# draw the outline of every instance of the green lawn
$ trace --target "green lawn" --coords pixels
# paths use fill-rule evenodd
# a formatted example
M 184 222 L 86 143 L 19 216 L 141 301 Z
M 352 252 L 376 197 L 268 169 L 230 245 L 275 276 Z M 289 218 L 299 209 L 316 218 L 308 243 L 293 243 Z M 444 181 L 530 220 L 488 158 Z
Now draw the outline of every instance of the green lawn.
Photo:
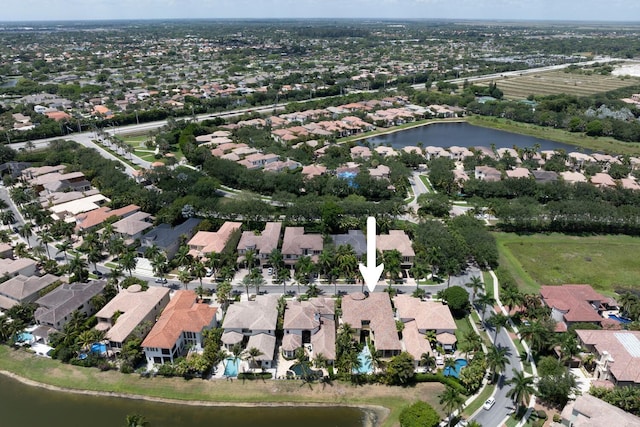
M 637 254 L 640 249 L 640 238 L 630 236 L 614 235 L 588 236 L 583 237 L 558 234 L 544 234 L 522 235 L 503 233 L 496 233 L 500 256 L 500 264 L 509 270 L 516 279 L 521 290 L 528 292 L 534 292 L 539 290 L 540 285 L 589 284 L 604 294 L 613 295 L 615 290 L 621 288 L 634 288 L 639 286 L 640 266 L 637 261 Z
M 485 286 L 485 293 L 490 296 L 494 298 L 494 283 L 493 278 L 489 272 L 488 271 L 484 271 L 482 272 Z
M 468 406 L 464 408 L 463 413 L 464 418 L 468 418 L 483 405 L 484 402 L 492 395 L 494 391 L 496 386 L 493 384 L 487 384 L 485 387 L 475 400 L 468 405 Z

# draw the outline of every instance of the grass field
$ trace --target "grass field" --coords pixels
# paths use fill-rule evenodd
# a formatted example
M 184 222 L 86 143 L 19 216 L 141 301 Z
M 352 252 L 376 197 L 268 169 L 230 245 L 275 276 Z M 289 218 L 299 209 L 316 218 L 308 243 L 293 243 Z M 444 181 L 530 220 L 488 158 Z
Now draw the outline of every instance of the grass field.
M 496 233 L 500 256 L 500 264 L 511 272 L 521 289 L 526 292 L 536 292 L 540 285 L 583 284 L 590 284 L 597 290 L 608 295 L 614 295 L 615 289 L 639 287 L 640 265 L 637 261 L 637 254 L 640 249 L 640 238 L 620 235 L 590 236 L 581 237 L 558 234 L 548 234 L 522 235 L 503 233 Z
M 145 142 L 147 141 L 148 137 L 144 135 L 129 135 L 123 138 L 124 142 L 134 148 L 134 155 L 142 159 L 150 162 L 161 161 L 155 158 L 155 150 L 150 148 L 146 147 Z M 175 156 L 176 160 L 179 161 L 184 157 L 180 149 L 176 146 L 177 150 L 172 152 Z
M 594 74 L 590 75 L 570 73 L 559 70 L 529 74 L 513 77 L 506 77 L 494 80 L 498 88 L 502 90 L 506 99 L 525 99 L 530 95 L 549 95 L 562 93 L 579 96 L 586 96 L 609 91 L 623 87 L 640 84 L 640 79 L 627 77 L 623 78 L 618 76 Z M 487 86 L 490 82 L 478 84 Z

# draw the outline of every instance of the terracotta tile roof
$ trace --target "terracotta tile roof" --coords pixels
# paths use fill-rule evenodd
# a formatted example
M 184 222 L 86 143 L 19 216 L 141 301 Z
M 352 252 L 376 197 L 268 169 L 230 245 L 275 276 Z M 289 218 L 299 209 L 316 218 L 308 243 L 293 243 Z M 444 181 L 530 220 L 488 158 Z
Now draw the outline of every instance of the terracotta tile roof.
M 178 340 L 181 334 L 186 331 L 198 333 L 213 323 L 217 309 L 202 303 L 197 303 L 197 296 L 194 291 L 186 290 L 176 291 L 176 292 L 158 320 L 141 345 L 148 348 L 166 348 L 171 349 Z
M 389 230 L 389 234 L 381 234 L 376 237 L 376 248 L 382 252 L 397 249 L 401 253 L 403 257 L 414 257 L 415 253 L 412 246 L 412 243 L 407 234 L 402 230 Z
M 414 359 L 419 361 L 421 358 L 423 353 L 432 354 L 431 346 L 425 335 L 420 333 L 417 326 L 416 321 L 412 320 L 404 323 L 404 328 L 402 333 L 406 351 L 411 354 Z
M 369 322 L 369 327 L 375 342 L 375 346 L 377 350 L 396 350 L 401 351 L 402 347 L 398 336 L 390 300 L 388 294 L 383 292 L 373 292 L 367 297 L 361 293 L 353 293 L 345 296 L 342 301 L 342 308 L 343 312 L 342 319 L 344 323 L 350 324 L 353 328 L 358 330 L 363 328 L 363 322 Z
M 288 300 L 284 316 L 284 321 L 283 325 L 284 329 L 311 330 L 320 326 L 320 315 L 327 315 L 333 316 L 335 302 L 332 298 L 316 297 L 306 301 Z
M 232 233 L 239 229 L 243 224 L 239 222 L 230 222 L 226 221 L 217 232 L 198 231 L 188 243 L 189 247 L 199 253 L 205 255 L 212 252 L 219 253 L 225 248 L 226 244 Z
M 77 215 L 76 218 L 77 225 L 76 226 L 76 230 L 88 229 L 101 224 L 108 218 L 113 216 L 120 217 L 124 217 L 135 212 L 139 211 L 140 207 L 132 204 L 122 208 L 113 210 L 108 207 L 102 207 L 98 209 Z
M 572 285 L 552 286 L 542 286 L 540 292 L 545 303 L 550 307 L 564 312 L 564 319 L 569 322 L 596 322 L 600 323 L 603 319 L 598 313 L 596 308 L 593 307 L 590 302 L 595 302 L 599 305 L 601 301 L 605 301 L 607 298 L 598 293 L 589 285 Z
M 457 327 L 448 306 L 439 302 L 429 301 L 422 301 L 409 295 L 397 295 L 394 299 L 394 304 L 397 310 L 398 316 L 403 321 L 411 319 L 415 320 L 419 330 L 451 331 L 455 331 Z

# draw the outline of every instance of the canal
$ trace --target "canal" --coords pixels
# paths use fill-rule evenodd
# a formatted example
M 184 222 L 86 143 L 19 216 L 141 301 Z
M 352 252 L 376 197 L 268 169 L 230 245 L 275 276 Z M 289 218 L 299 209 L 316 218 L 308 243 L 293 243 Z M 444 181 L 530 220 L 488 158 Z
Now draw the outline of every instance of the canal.
M 580 149 L 574 146 L 557 142 L 519 134 L 471 125 L 467 123 L 435 123 L 429 125 L 421 126 L 388 134 L 372 137 L 365 140 L 374 145 L 389 145 L 395 148 L 401 148 L 405 146 L 416 146 L 420 142 L 424 146 L 434 146 L 446 148 L 451 146 L 472 147 L 481 146 L 490 147 L 493 143 L 496 148 L 511 148 L 515 145 L 519 147 L 533 147 L 538 144 L 541 150 L 548 150 L 563 149 L 567 152 L 577 151 L 590 152 L 590 150 Z
M 1 425 L 5 427 L 24 426 L 66 427 L 70 426 L 109 427 L 125 426 L 126 416 L 132 414 L 142 414 L 149 423 L 149 427 L 211 426 L 262 427 L 304 426 L 309 427 L 362 427 L 365 420 L 364 412 L 354 408 L 341 408 L 277 407 L 264 408 L 192 406 L 151 402 L 111 397 L 93 396 L 51 391 L 37 387 L 25 385 L 13 379 L 0 375 L 0 413 L 2 417 Z

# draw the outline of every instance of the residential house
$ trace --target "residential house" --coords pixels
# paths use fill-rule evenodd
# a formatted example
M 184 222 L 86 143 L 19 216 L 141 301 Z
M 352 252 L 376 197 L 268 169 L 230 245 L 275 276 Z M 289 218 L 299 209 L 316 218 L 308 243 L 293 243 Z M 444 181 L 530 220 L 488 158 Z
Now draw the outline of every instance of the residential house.
M 539 170 L 535 170 L 531 172 L 537 183 L 544 183 L 553 182 L 558 180 L 558 173 L 551 171 Z
M 282 349 L 285 356 L 289 358 L 293 358 L 297 349 L 303 347 L 309 351 L 311 360 L 321 353 L 331 365 L 335 361 L 336 355 L 335 342 L 336 334 L 335 311 L 335 300 L 330 298 L 316 297 L 306 301 L 288 300 L 284 315 Z
M 560 175 L 564 181 L 571 184 L 580 183 L 584 183 L 588 182 L 587 179 L 584 174 L 583 174 L 579 172 L 563 171 L 565 172 L 560 172 Z
M 210 253 L 221 253 L 234 232 L 241 230 L 242 223 L 238 222 L 231 222 L 227 221 L 221 226 L 219 230 L 215 232 L 203 231 L 199 231 L 189 240 L 188 245 L 190 249 L 190 254 L 195 257 L 203 257 Z
M 424 148 L 425 152 L 425 156 L 427 160 L 432 160 L 432 159 L 444 157 L 445 158 L 450 158 L 451 154 L 450 152 L 445 149 L 441 147 L 432 146 L 428 146 Z
M 355 338 L 362 343 L 370 339 L 381 357 L 388 358 L 400 354 L 403 350 L 397 331 L 389 294 L 382 292 L 374 292 L 367 295 L 360 293 L 352 293 L 344 296 L 342 300 L 342 323 L 350 325 L 355 331 Z
M 131 286 L 119 293 L 96 314 L 97 322 L 95 329 L 106 332 L 105 337 L 109 342 L 109 348 L 115 352 L 121 352 L 124 343 L 132 334 L 136 328 L 140 328 L 138 338 L 143 338 L 155 323 L 157 318 L 169 302 L 170 289 L 162 287 L 150 287 L 144 292 L 139 284 Z
M 276 338 L 275 334 L 277 325 L 278 309 L 278 297 L 274 295 L 257 295 L 253 301 L 237 302 L 228 307 L 222 326 L 223 331 L 222 338 L 223 345 L 229 350 L 236 344 L 240 344 L 246 349 L 257 348 L 262 354 L 255 359 L 260 363 L 261 367 L 268 368 L 272 366 L 275 355 Z
M 498 169 L 488 166 L 475 166 L 475 179 L 490 182 L 495 182 L 501 180 L 501 173 Z
M 8 243 L 4 243 L 0 242 L 0 258 L 12 258 L 13 256 L 13 247 L 12 245 Z
M 597 173 L 592 176 L 590 180 L 592 184 L 598 187 L 607 187 L 612 188 L 616 187 L 616 183 L 610 175 L 606 173 Z
M 269 256 L 274 249 L 277 249 L 281 232 L 282 224 L 281 222 L 267 222 L 262 233 L 258 234 L 252 231 L 247 231 L 243 232 L 237 247 L 238 254 L 241 259 L 237 261 L 242 262 L 247 251 L 251 250 L 255 252 L 256 258 L 260 263 L 260 265 L 269 264 Z
M 34 302 L 39 306 L 34 315 L 36 323 L 52 327 L 60 331 L 71 318 L 73 312 L 77 311 L 88 316 L 92 315 L 96 310 L 90 302 L 91 298 L 103 292 L 106 285 L 106 281 L 91 281 L 87 283 L 79 283 L 63 284 Z
M 246 156 L 243 160 L 237 162 L 248 169 L 259 169 L 263 167 L 267 164 L 277 161 L 279 158 L 279 156 L 275 154 L 270 154 L 257 153 Z
M 343 234 L 331 235 L 330 238 L 332 239 L 333 243 L 336 248 L 343 246 L 350 245 L 353 249 L 358 259 L 362 259 L 366 254 L 367 247 L 366 244 L 366 238 L 364 234 L 361 230 L 348 230 L 347 234 Z
M 426 338 L 427 331 L 435 332 L 437 342 L 445 352 L 454 352 L 457 340 L 455 334 L 457 327 L 448 305 L 433 301 L 424 301 L 408 295 L 397 295 L 394 299 L 394 305 L 397 311 L 398 318 L 404 323 L 403 338 L 406 349 L 418 362 L 423 353 L 432 354 L 429 342 Z
M 313 164 L 311 165 L 305 166 L 302 168 L 302 172 L 301 172 L 304 177 L 308 179 L 311 179 L 317 176 L 323 175 L 327 172 L 327 168 L 326 167 L 322 165 Z
M 398 155 L 398 152 L 391 147 L 381 145 L 374 147 L 374 151 L 380 155 L 384 157 L 393 157 Z
M 369 169 L 369 173 L 372 178 L 379 179 L 389 179 L 390 173 L 390 169 L 388 166 L 380 164 L 377 167 Z
M 581 346 L 597 357 L 594 377 L 599 380 L 609 381 L 617 386 L 640 386 L 640 331 L 606 330 L 575 330 Z
M 21 275 L 16 276 L 0 284 L 0 309 L 4 310 L 8 310 L 14 306 L 20 304 L 25 304 L 33 302 L 39 298 L 41 292 L 50 285 L 59 280 L 58 276 L 47 274 L 41 277 L 33 276 L 29 277 Z
M 182 237 L 186 241 L 192 237 L 195 229 L 200 223 L 202 219 L 190 218 L 184 222 L 174 227 L 169 224 L 164 223 L 157 226 L 141 237 L 140 253 L 144 253 L 147 247 L 155 246 L 163 252 L 168 259 L 173 258 L 179 248 Z
M 37 265 L 36 261 L 29 258 L 18 258 L 16 259 L 0 258 L 0 276 L 6 276 L 11 277 L 19 275 L 28 276 L 33 276 L 35 273 Z
M 468 149 L 468 148 L 456 146 L 452 146 L 448 148 L 448 150 L 451 154 L 451 158 L 456 161 L 464 161 L 465 158 L 469 157 L 473 157 L 473 152 Z
M 108 207 L 102 207 L 98 209 L 77 215 L 76 218 L 76 231 L 88 231 L 95 228 L 99 228 L 107 219 L 112 217 L 125 218 L 139 211 L 141 207 L 131 204 L 130 205 L 117 209 L 112 209 Z
M 530 171 L 526 168 L 521 167 L 517 167 L 512 170 L 507 170 L 506 173 L 507 178 L 516 179 L 528 178 L 531 176 Z
M 318 255 L 323 251 L 323 239 L 321 234 L 305 234 L 303 227 L 287 227 L 285 230 L 281 251 L 285 264 L 290 266 L 295 264 L 298 259 L 303 256 L 310 256 L 314 262 L 318 260 Z
M 184 355 L 192 348 L 199 350 L 203 348 L 203 330 L 214 328 L 217 324 L 216 317 L 217 308 L 200 302 L 196 293 L 190 290 L 178 290 L 173 296 L 152 329 L 142 343 L 143 350 L 148 364 L 155 364 L 174 363 L 175 359 Z
M 640 426 L 640 418 L 589 394 L 582 394 L 573 401 L 569 401 L 562 411 L 561 416 L 563 426 L 574 427 L 599 427 L 613 424 L 617 427 L 635 427 Z
M 628 178 L 624 178 L 620 179 L 620 181 L 622 188 L 626 189 L 635 190 L 640 190 L 640 186 L 633 177 L 626 177 Z
M 604 318 L 598 313 L 604 310 L 608 309 L 613 302 L 608 298 L 598 293 L 590 285 L 571 284 L 559 286 L 542 286 L 540 290 L 542 298 L 544 304 L 551 308 L 551 316 L 557 322 L 556 327 L 556 331 L 566 331 L 569 326 L 573 323 L 593 323 L 600 326 Z
M 114 232 L 124 239 L 125 244 L 129 245 L 142 236 L 144 231 L 152 227 L 153 227 L 152 220 L 153 219 L 151 215 L 145 212 L 137 212 L 133 214 L 113 223 L 112 225 Z
M 355 146 L 350 149 L 350 152 L 353 159 L 360 158 L 367 160 L 371 158 L 372 154 L 371 150 L 369 147 L 363 146 Z
M 401 255 L 401 268 L 412 268 L 415 257 L 415 253 L 411 241 L 406 233 L 402 230 L 389 230 L 389 234 L 381 234 L 376 237 L 376 246 L 378 250 L 384 253 L 385 251 L 398 250 Z

